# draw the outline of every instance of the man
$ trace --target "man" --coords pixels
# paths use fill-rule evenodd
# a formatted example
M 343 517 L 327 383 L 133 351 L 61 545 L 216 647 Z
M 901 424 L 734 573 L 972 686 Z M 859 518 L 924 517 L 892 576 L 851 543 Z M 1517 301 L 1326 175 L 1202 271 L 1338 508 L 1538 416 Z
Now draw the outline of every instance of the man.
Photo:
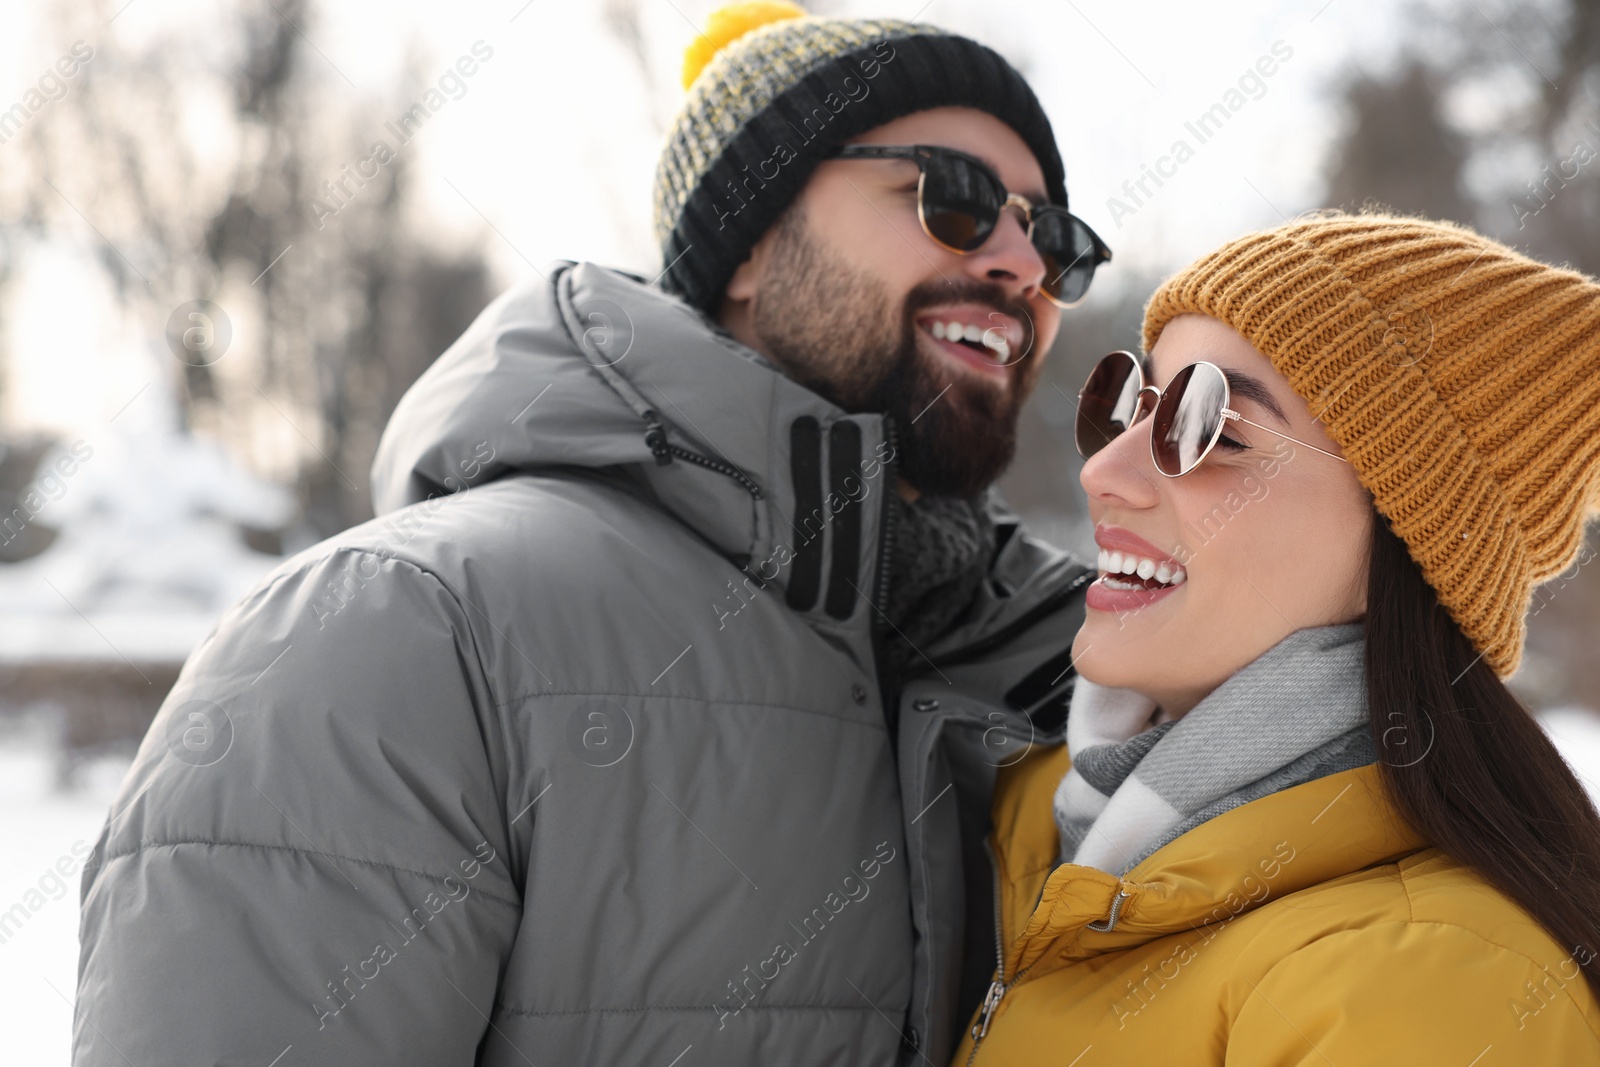
M 1085 228 L 1064 255 L 1064 172 L 1038 102 L 1015 71 L 982 45 L 915 23 L 783 17 L 786 5 L 742 5 L 665 146 L 656 190 L 664 269 L 659 286 L 590 264 L 562 264 L 502 295 L 407 393 L 385 433 L 373 471 L 376 519 L 289 559 L 229 613 L 194 654 L 149 733 L 85 873 L 75 1063 L 604 1064 L 942 1063 L 993 967 L 989 865 L 980 843 L 996 767 L 1059 737 L 1087 568 L 1024 536 L 988 489 L 1013 453 L 1018 409 L 1058 328 L 1057 300 L 1106 256 Z M 988 212 L 979 179 L 949 148 L 989 166 L 1024 206 Z M 938 145 L 922 160 L 873 153 L 883 146 Z

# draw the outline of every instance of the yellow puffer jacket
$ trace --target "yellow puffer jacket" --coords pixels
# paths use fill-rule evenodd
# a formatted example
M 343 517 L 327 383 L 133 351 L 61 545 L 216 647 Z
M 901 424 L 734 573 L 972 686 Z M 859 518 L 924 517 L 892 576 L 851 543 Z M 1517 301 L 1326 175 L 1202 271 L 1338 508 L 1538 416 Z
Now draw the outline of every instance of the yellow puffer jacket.
M 1371 766 L 1338 773 L 1258 799 L 1203 823 L 1156 851 L 1123 878 L 1081 865 L 1055 865 L 1058 846 L 1051 795 L 1071 763 L 1062 747 L 1038 752 L 1001 774 L 993 810 L 1002 968 L 955 1059 L 955 1064 L 1081 1067 L 1129 1064 L 1307 1065 L 1434 1064 L 1473 1067 L 1600 1064 L 1600 1008 L 1578 969 L 1600 946 L 1562 947 L 1508 898 L 1425 842 L 1399 819 Z

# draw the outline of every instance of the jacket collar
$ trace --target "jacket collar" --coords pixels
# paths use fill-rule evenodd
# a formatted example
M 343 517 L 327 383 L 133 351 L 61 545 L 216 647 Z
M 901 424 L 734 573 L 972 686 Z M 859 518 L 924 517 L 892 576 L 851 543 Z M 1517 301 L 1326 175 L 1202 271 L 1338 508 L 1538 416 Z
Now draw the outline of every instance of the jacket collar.
M 1163 936 L 1226 922 L 1266 902 L 1367 867 L 1390 862 L 1428 846 L 1400 817 L 1385 792 L 1376 763 L 1334 774 L 1259 798 L 1198 825 L 1152 854 L 1122 877 L 1079 864 L 1055 864 L 1059 843 L 1050 811 L 1053 791 L 1071 763 L 1064 745 L 1028 758 L 1000 779 L 994 805 L 996 863 L 1000 876 L 1006 975 L 1014 976 L 1026 967 L 1033 977 L 1076 960 L 1138 945 Z

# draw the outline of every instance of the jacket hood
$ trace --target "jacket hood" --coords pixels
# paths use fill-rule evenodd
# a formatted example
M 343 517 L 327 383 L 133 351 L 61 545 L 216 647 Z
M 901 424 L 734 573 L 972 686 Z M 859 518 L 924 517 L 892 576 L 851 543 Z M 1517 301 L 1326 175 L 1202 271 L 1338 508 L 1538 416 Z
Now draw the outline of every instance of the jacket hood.
M 816 426 L 801 437 L 853 438 L 859 457 L 830 457 L 837 462 L 869 456 L 884 436 L 882 415 L 850 415 L 788 378 L 697 311 L 632 275 L 591 264 L 559 261 L 537 278 L 501 294 L 404 395 L 383 433 L 371 473 L 374 510 L 380 515 L 426 498 L 474 487 L 512 473 L 631 467 L 660 502 L 728 555 L 766 557 L 786 516 L 775 510 L 795 497 L 790 442 L 796 424 Z M 820 453 L 802 466 L 821 464 Z

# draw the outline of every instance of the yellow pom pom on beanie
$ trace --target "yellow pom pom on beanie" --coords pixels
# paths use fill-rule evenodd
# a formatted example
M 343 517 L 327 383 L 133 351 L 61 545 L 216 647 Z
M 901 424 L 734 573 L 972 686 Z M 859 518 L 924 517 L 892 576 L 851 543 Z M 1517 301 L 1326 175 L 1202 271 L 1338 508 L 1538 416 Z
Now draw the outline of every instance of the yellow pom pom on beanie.
M 682 73 L 682 87 L 688 89 L 716 54 L 730 43 L 756 28 L 783 20 L 806 16 L 805 10 L 789 0 L 743 0 L 713 11 L 708 17 L 705 29 L 685 50 Z
M 1451 616 L 1498 675 L 1508 677 L 1520 664 L 1533 588 L 1569 567 L 1581 550 L 1586 520 L 1600 512 L 1600 284 L 1583 274 L 1541 263 L 1456 224 L 1387 215 L 1327 212 L 1236 239 L 1163 282 L 1146 307 L 1143 339 L 1147 353 L 1167 323 L 1183 312 L 1209 315 L 1230 325 L 1269 358 L 1337 443 Z

